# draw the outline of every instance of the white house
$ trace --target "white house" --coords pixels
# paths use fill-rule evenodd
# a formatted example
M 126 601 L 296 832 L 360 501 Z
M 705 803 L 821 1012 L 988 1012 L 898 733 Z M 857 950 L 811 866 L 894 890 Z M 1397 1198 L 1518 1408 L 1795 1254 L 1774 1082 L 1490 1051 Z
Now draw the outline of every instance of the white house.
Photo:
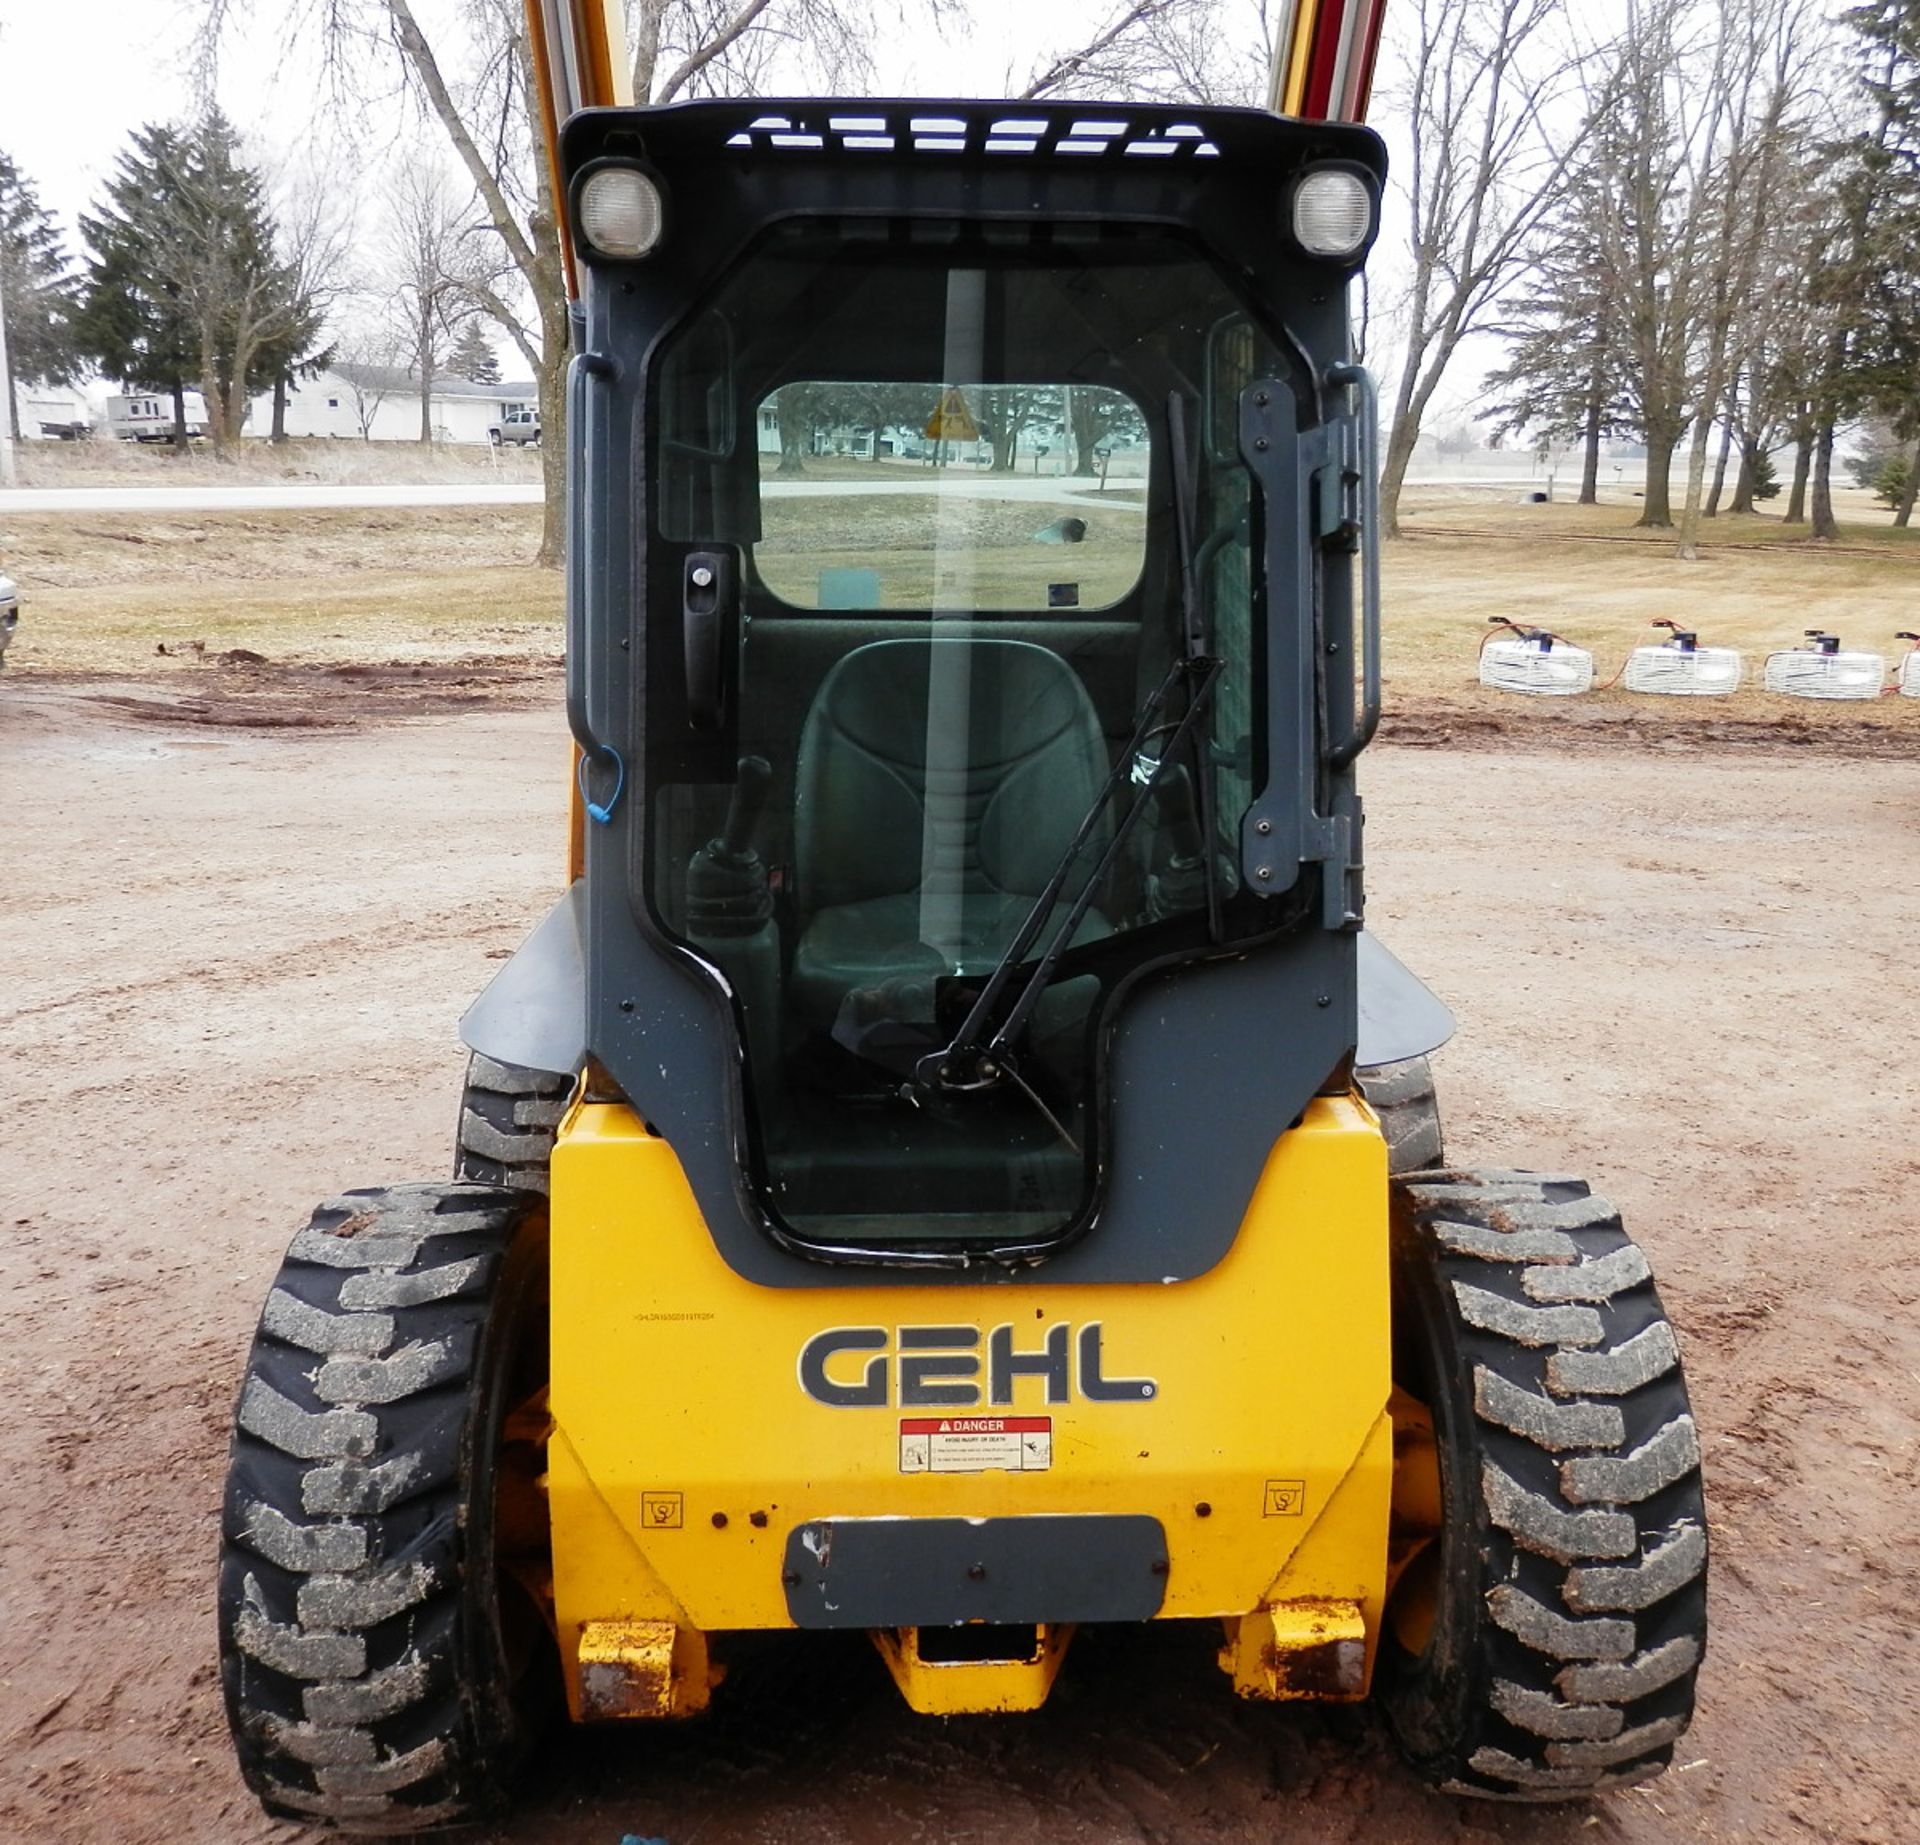
M 288 390 L 284 430 L 289 437 L 386 441 L 419 440 L 421 422 L 419 378 L 405 369 L 341 361 L 312 379 L 298 382 Z M 436 378 L 428 395 L 434 440 L 452 443 L 487 444 L 510 410 L 537 408 L 536 389 L 531 381 L 484 385 L 456 377 Z M 273 400 L 270 391 L 252 398 L 247 426 L 249 435 L 264 437 L 273 429 Z

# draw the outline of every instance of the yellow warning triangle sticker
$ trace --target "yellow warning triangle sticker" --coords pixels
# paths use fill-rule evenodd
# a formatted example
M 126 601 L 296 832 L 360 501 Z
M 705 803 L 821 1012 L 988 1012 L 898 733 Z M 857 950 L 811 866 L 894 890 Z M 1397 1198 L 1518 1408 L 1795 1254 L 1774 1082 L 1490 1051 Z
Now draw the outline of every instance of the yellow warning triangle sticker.
M 928 421 L 925 430 L 926 437 L 934 440 L 977 441 L 981 437 L 980 427 L 962 390 L 957 387 L 948 387 L 943 393 L 940 403 Z

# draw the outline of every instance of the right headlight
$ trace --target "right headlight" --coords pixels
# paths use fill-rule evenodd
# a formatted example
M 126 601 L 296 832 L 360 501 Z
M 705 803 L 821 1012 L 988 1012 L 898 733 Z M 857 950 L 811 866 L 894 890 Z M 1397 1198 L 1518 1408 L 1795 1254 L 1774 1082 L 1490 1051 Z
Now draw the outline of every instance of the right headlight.
M 1374 191 L 1361 171 L 1349 166 L 1327 166 L 1309 170 L 1295 184 L 1291 204 L 1291 226 L 1294 239 L 1309 255 L 1330 260 L 1346 260 L 1355 256 L 1365 247 L 1374 229 Z

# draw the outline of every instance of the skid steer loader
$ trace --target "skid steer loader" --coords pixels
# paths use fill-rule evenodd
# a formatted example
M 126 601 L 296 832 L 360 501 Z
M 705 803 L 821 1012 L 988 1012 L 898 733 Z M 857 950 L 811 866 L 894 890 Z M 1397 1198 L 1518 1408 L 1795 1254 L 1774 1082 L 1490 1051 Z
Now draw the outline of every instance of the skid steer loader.
M 1576 1179 L 1446 1167 L 1424 1069 L 1448 1016 L 1362 928 L 1362 816 L 1354 772 L 1380 711 L 1372 388 L 1350 359 L 1346 299 L 1377 228 L 1384 155 L 1371 131 L 1244 110 L 858 101 L 585 109 L 566 122 L 560 159 L 582 295 L 569 405 L 568 713 L 578 753 L 581 876 L 463 1023 L 474 1054 L 455 1181 L 344 1192 L 297 1234 L 267 1301 L 238 1404 L 219 1595 L 226 1694 L 243 1771 L 268 1810 L 391 1834 L 471 1817 L 503 1796 L 552 1693 L 579 1722 L 668 1722 L 706 1708 L 739 1633 L 861 1628 L 916 1711 L 1023 1712 L 1043 1703 L 1081 1623 L 1186 1622 L 1243 1699 L 1376 1701 L 1416 1771 L 1450 1792 L 1522 1801 L 1573 1798 L 1656 1774 L 1688 1722 L 1703 1643 L 1705 1532 L 1697 1449 L 1672 1332 L 1619 1216 Z

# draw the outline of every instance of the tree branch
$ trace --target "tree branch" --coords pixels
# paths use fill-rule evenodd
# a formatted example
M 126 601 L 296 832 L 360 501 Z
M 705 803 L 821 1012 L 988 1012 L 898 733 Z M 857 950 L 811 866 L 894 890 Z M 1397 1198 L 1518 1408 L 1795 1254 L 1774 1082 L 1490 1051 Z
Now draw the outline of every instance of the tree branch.
M 773 0 L 745 0 L 734 17 L 713 37 L 689 54 L 669 76 L 654 99 L 659 104 L 670 102 L 683 87 L 736 43 L 768 9 Z

